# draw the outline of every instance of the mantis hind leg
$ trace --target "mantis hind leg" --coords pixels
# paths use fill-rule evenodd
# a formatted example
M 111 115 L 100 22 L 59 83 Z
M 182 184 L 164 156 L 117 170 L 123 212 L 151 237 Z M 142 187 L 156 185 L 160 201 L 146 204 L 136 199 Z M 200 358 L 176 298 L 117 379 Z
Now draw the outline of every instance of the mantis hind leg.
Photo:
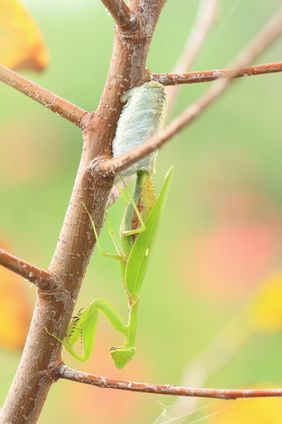
M 134 192 L 132 197 L 126 190 L 125 187 L 125 182 L 121 175 L 120 177 L 124 186 L 124 190 L 118 188 L 122 197 L 123 197 L 127 204 L 126 212 L 124 218 L 124 228 L 125 228 L 122 232 L 122 237 L 127 237 L 139 234 L 146 230 L 146 226 L 144 220 L 144 218 L 153 205 L 156 199 L 154 188 L 151 176 L 145 171 L 138 171 L 137 176 Z

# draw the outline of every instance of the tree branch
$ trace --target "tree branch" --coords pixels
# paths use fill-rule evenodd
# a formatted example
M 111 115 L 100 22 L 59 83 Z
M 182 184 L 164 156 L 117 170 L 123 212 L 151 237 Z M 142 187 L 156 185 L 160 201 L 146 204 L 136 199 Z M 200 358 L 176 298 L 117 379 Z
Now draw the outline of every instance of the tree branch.
M 42 105 L 78 126 L 82 128 L 83 119 L 88 113 L 87 111 L 56 95 L 48 90 L 29 80 L 8 68 L 0 64 L 0 81 L 1 81 L 26 95 Z
M 199 53 L 203 44 L 214 21 L 215 16 L 218 5 L 218 0 L 202 0 L 200 4 L 197 16 L 193 27 L 191 32 L 188 37 L 187 41 L 178 63 L 175 67 L 173 73 L 179 74 L 184 72 L 189 69 Z M 179 89 L 178 87 L 173 87 L 168 90 L 168 106 L 170 110 L 173 108 Z
M 162 395 L 168 395 L 205 398 L 212 398 L 226 400 L 233 400 L 241 398 L 279 397 L 282 397 L 282 388 L 249 389 L 225 389 L 203 388 L 197 388 L 172 385 L 158 385 L 147 383 L 111 379 L 106 377 L 93 375 L 70 368 L 63 364 L 62 364 L 51 371 L 51 373 L 55 379 L 65 379 L 102 388 L 115 389 L 129 391 L 155 394 Z
M 139 27 L 139 23 L 136 14 L 131 11 L 129 7 L 125 4 L 123 0 L 101 0 L 110 13 L 118 26 L 123 32 L 135 32 Z
M 246 50 L 242 53 L 234 63 L 230 72 L 223 78 L 215 82 L 212 86 L 200 99 L 190 106 L 178 117 L 174 120 L 162 131 L 141 145 L 133 149 L 129 152 L 119 157 L 100 162 L 99 167 L 102 174 L 106 175 L 115 173 L 127 168 L 130 165 L 136 162 L 145 156 L 163 146 L 167 141 L 171 139 L 189 124 L 197 118 L 218 98 L 222 95 L 239 72 L 243 68 L 251 62 L 273 42 L 282 32 L 282 8 L 275 14 L 265 27 L 250 44 Z
M 222 69 L 201 71 L 197 71 L 185 73 L 152 73 L 150 79 L 158 82 L 166 86 L 186 84 L 193 84 L 198 83 L 211 82 L 216 80 L 227 76 L 232 70 L 228 68 L 224 68 Z M 241 69 L 235 77 L 236 78 L 242 77 L 262 75 L 282 72 L 282 62 L 273 62 L 275 63 L 260 64 L 247 67 Z
M 65 336 L 71 319 L 82 281 L 92 253 L 95 242 L 92 226 L 84 207 L 83 202 L 91 215 L 99 232 L 103 223 L 108 196 L 113 183 L 113 178 L 105 178 L 97 172 L 92 176 L 88 170 L 91 162 L 102 155 L 110 155 L 112 141 L 122 106 L 120 99 L 121 94 L 144 80 L 147 56 L 152 36 L 165 0 L 142 1 L 142 10 L 138 9 L 141 2 L 135 0 L 130 3 L 134 12 L 142 14 L 140 21 L 141 29 L 132 37 L 122 34 L 116 29 L 109 71 L 101 98 L 95 114 L 89 114 L 84 122 L 84 142 L 80 162 L 71 197 L 52 260 L 48 268 L 50 274 L 58 281 L 59 291 L 46 294 L 39 291 L 30 327 L 21 359 L 15 376 L 1 410 L 0 423 L 35 424 L 37 421 L 53 381 L 48 373 L 49 365 L 60 360 L 62 344 L 51 338 L 45 330 L 45 326 L 51 334 L 55 334 L 62 340 Z
M 51 290 L 55 289 L 55 285 L 51 278 L 51 275 L 46 271 L 36 267 L 25 261 L 15 256 L 14 256 L 2 249 L 0 249 L 0 265 L 23 277 L 24 278 L 34 284 L 40 289 L 45 290 Z

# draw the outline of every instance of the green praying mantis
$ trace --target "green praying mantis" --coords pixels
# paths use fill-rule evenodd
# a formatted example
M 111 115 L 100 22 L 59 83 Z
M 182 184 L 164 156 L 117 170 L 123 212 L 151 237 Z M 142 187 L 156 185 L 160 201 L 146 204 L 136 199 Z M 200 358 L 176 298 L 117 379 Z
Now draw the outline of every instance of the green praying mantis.
M 145 171 L 138 171 L 133 198 L 127 192 L 125 188 L 119 190 L 127 205 L 121 225 L 120 232 L 120 242 L 116 237 L 108 220 L 109 232 L 116 250 L 116 254 L 111 254 L 103 251 L 100 244 L 95 224 L 88 211 L 86 211 L 91 221 L 100 254 L 120 261 L 121 278 L 128 300 L 128 320 L 126 324 L 114 307 L 105 300 L 100 298 L 95 300 L 86 308 L 80 311 L 72 320 L 68 328 L 65 338 L 61 340 L 46 330 L 52 337 L 61 342 L 70 354 L 78 360 L 85 361 L 91 356 L 93 350 L 98 316 L 99 312 L 103 313 L 115 330 L 124 336 L 124 343 L 119 347 L 110 347 L 110 354 L 117 368 L 122 368 L 128 363 L 135 353 L 138 308 L 140 300 L 140 293 L 148 264 L 152 246 L 172 175 L 173 169 L 171 166 L 166 176 L 160 194 L 156 198 L 153 186 L 152 177 Z M 82 353 L 75 352 L 74 346 L 80 339 L 82 344 Z
M 119 347 L 112 347 L 109 352 L 117 368 L 122 368 L 128 363 L 135 353 L 138 308 L 140 300 L 140 293 L 148 264 L 152 246 L 172 175 L 172 168 L 169 169 L 159 196 L 155 195 L 153 180 L 154 166 L 156 154 L 152 153 L 126 169 L 119 177 L 124 185 L 123 189 L 117 186 L 121 195 L 127 204 L 120 230 L 120 240 L 116 237 L 108 220 L 107 223 L 116 253 L 112 254 L 102 250 L 94 221 L 84 205 L 84 208 L 91 221 L 98 248 L 102 255 L 115 259 L 120 262 L 121 278 L 128 300 L 128 320 L 125 324 L 113 306 L 103 299 L 96 299 L 86 308 L 80 311 L 72 320 L 68 328 L 64 340 L 60 340 L 57 336 L 47 333 L 63 344 L 70 354 L 78 360 L 85 361 L 91 356 L 93 350 L 98 314 L 103 313 L 115 330 L 124 336 L 124 343 Z M 161 84 L 151 81 L 130 90 L 120 98 L 125 104 L 119 120 L 113 144 L 113 156 L 117 157 L 142 143 L 155 134 L 162 128 L 167 110 L 167 101 L 165 89 Z M 133 198 L 127 191 L 123 176 L 130 175 L 136 173 L 136 181 Z M 82 343 L 82 353 L 75 352 L 74 346 L 80 339 Z

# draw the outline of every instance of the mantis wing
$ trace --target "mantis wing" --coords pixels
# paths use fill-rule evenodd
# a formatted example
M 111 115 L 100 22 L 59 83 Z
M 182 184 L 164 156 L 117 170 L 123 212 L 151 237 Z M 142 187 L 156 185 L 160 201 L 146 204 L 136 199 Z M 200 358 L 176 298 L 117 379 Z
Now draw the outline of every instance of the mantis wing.
M 137 300 L 140 291 L 147 267 L 150 250 L 156 233 L 157 226 L 164 204 L 173 172 L 173 166 L 168 171 L 161 191 L 145 222 L 146 230 L 138 235 L 128 257 L 125 272 L 125 284 L 130 297 L 133 302 Z

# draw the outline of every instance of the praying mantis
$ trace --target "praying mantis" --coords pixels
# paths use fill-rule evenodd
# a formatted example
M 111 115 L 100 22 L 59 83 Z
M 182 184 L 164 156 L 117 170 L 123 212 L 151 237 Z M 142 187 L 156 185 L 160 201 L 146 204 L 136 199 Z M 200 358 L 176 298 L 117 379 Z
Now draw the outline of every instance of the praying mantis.
M 70 323 L 63 341 L 45 329 L 52 337 L 61 342 L 70 354 L 78 360 L 85 361 L 91 356 L 93 350 L 98 314 L 102 312 L 115 330 L 125 337 L 122 346 L 110 348 L 110 354 L 117 368 L 123 368 L 131 359 L 135 352 L 138 311 L 140 300 L 140 294 L 148 264 L 151 250 L 173 172 L 172 166 L 167 173 L 160 194 L 156 197 L 153 181 L 154 156 L 141 161 L 131 169 L 130 173 L 136 173 L 136 181 L 133 196 L 128 193 L 122 174 L 118 177 L 123 183 L 123 188 L 116 185 L 127 206 L 120 226 L 120 241 L 116 236 L 107 218 L 106 220 L 116 253 L 114 254 L 104 252 L 100 244 L 97 230 L 94 222 L 84 204 L 83 206 L 91 222 L 99 251 L 103 255 L 120 261 L 121 278 L 128 302 L 128 319 L 126 324 L 114 307 L 105 300 L 101 298 L 94 300 L 87 308 L 80 310 Z M 166 108 L 166 95 L 162 85 L 155 82 L 149 82 L 133 89 L 126 93 L 122 101 L 127 102 L 120 119 L 113 145 L 113 152 L 114 156 L 122 153 L 127 145 L 126 149 L 132 147 L 132 140 L 139 144 L 159 130 L 164 120 Z M 82 353 L 75 352 L 74 346 L 80 339 L 82 344 Z
M 102 250 L 94 221 L 87 210 L 97 242 L 98 249 L 102 255 L 118 260 L 120 264 L 122 281 L 128 300 L 128 322 L 124 323 L 118 312 L 105 300 L 100 298 L 95 300 L 86 308 L 78 313 L 72 320 L 68 328 L 65 338 L 61 340 L 46 330 L 52 337 L 61 342 L 70 354 L 75 358 L 81 361 L 86 361 L 91 356 L 93 349 L 98 316 L 99 312 L 103 313 L 114 329 L 124 336 L 124 343 L 119 347 L 110 347 L 110 354 L 117 368 L 122 368 L 128 363 L 135 353 L 135 347 L 138 311 L 141 290 L 147 268 L 153 242 L 172 176 L 173 168 L 170 168 L 165 178 L 163 186 L 158 197 L 156 197 L 153 188 L 152 177 L 143 171 L 137 173 L 137 179 L 133 198 L 123 190 L 119 189 L 123 197 L 128 202 L 122 222 L 120 232 L 120 243 L 114 234 L 109 223 L 109 232 L 116 250 L 116 254 L 107 253 Z M 82 345 L 82 353 L 75 352 L 74 346 L 80 338 Z M 138 205 L 134 200 L 138 199 Z

